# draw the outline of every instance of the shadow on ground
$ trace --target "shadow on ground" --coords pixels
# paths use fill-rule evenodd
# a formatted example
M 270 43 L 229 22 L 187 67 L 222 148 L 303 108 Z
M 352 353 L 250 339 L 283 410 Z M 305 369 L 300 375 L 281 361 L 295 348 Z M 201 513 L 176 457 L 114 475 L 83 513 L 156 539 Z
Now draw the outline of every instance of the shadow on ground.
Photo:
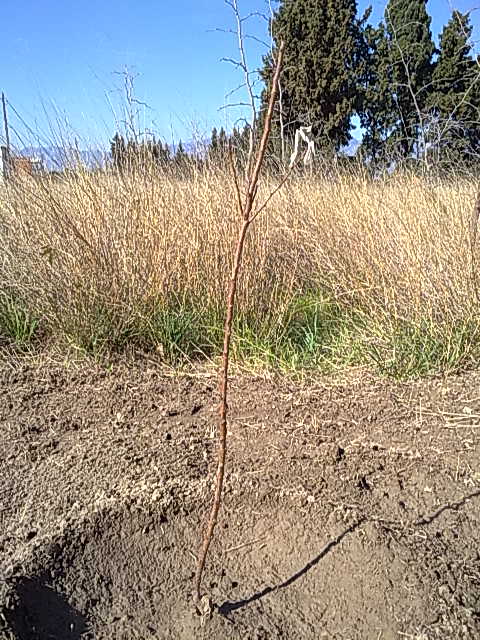
M 328 553 L 342 541 L 344 537 L 353 532 L 364 522 L 364 519 L 359 519 L 340 534 L 327 543 L 317 555 L 301 569 L 286 580 L 279 584 L 274 586 L 270 586 L 254 594 L 248 598 L 234 602 L 226 601 L 218 608 L 218 612 L 226 617 L 233 612 L 261 599 L 271 593 L 288 587 L 306 574 L 319 563 L 321 559 L 325 557 Z
M 63 594 L 57 592 L 46 584 L 44 580 L 37 578 L 23 578 L 16 585 L 16 604 L 6 616 L 7 621 L 18 640 L 74 640 L 83 640 L 88 629 L 85 618 L 69 604 Z

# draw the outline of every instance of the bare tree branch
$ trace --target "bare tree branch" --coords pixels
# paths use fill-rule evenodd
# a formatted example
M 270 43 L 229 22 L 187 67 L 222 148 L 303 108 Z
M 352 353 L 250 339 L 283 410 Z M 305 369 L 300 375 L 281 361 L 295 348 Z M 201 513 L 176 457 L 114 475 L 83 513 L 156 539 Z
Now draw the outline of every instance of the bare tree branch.
M 244 247 L 247 234 L 252 221 L 251 216 L 256 196 L 260 171 L 264 160 L 267 143 L 270 134 L 277 90 L 277 83 L 283 59 L 284 43 L 280 47 L 276 65 L 262 137 L 256 155 L 253 171 L 249 174 L 245 199 L 242 201 L 235 165 L 232 161 L 232 168 L 236 189 L 239 211 L 242 219 L 242 223 L 239 233 L 227 297 L 227 310 L 224 328 L 224 341 L 221 372 L 219 381 L 221 401 L 220 405 L 218 461 L 214 497 L 212 507 L 201 550 L 199 555 L 195 580 L 195 591 L 194 596 L 198 611 L 201 598 L 201 582 L 208 552 L 213 536 L 221 504 L 225 468 L 227 444 L 228 382 L 230 348 L 238 279 L 242 261 Z M 211 602 L 207 599 L 207 613 L 211 610 Z

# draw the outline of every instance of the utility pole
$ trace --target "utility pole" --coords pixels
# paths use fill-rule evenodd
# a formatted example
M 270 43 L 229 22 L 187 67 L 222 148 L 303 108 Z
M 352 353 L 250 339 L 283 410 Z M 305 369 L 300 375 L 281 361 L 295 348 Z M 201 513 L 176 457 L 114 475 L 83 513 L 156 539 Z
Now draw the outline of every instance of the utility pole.
M 9 132 L 7 114 L 6 105 L 6 101 L 4 92 L 2 92 L 2 101 L 3 115 L 6 145 L 8 153 L 10 153 L 10 145 Z
M 3 171 L 4 177 L 9 177 L 10 173 L 11 163 L 9 131 L 6 105 L 6 101 L 4 92 L 3 91 L 1 96 L 2 102 L 3 116 L 5 136 L 6 146 L 2 151 L 3 161 Z

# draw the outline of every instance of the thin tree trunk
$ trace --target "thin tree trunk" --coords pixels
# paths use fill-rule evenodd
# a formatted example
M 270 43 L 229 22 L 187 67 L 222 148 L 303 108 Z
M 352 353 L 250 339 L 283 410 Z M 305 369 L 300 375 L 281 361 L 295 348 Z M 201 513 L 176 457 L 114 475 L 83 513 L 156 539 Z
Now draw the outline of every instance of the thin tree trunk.
M 224 328 L 224 339 L 222 363 L 219 380 L 220 386 L 219 438 L 217 471 L 213 503 L 201 550 L 198 559 L 195 581 L 194 599 L 197 605 L 200 600 L 201 581 L 209 549 L 214 533 L 221 504 L 225 470 L 227 447 L 228 383 L 229 358 L 238 279 L 241 266 L 245 242 L 248 230 L 258 211 L 252 215 L 256 196 L 259 176 L 264 159 L 268 140 L 271 131 L 273 114 L 279 78 L 283 60 L 284 44 L 280 44 L 265 123 L 253 170 L 249 177 L 245 198 L 243 204 L 238 189 L 238 178 L 235 171 L 235 166 L 232 162 L 235 182 L 239 199 L 239 208 L 243 221 L 239 232 L 233 266 L 227 294 L 227 309 Z

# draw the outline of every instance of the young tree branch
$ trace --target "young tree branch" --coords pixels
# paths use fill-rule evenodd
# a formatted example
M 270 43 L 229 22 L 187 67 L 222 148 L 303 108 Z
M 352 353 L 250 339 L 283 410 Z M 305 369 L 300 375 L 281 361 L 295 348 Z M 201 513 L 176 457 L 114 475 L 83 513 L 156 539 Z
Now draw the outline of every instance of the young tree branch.
M 247 233 L 252 221 L 252 212 L 257 191 L 259 175 L 263 164 L 268 140 L 271 131 L 274 108 L 277 92 L 278 80 L 283 62 L 284 44 L 280 44 L 262 137 L 257 152 L 254 166 L 252 172 L 249 176 L 244 200 L 241 199 L 237 173 L 234 162 L 232 162 L 232 169 L 236 187 L 239 209 L 242 221 L 238 237 L 230 281 L 227 296 L 227 308 L 224 329 L 224 339 L 222 361 L 219 379 L 220 393 L 218 461 L 213 503 L 201 550 L 199 554 L 195 579 L 195 588 L 194 597 L 197 607 L 201 599 L 201 583 L 208 553 L 213 537 L 221 504 L 223 485 L 224 481 L 227 446 L 228 384 L 229 360 L 237 287 Z

